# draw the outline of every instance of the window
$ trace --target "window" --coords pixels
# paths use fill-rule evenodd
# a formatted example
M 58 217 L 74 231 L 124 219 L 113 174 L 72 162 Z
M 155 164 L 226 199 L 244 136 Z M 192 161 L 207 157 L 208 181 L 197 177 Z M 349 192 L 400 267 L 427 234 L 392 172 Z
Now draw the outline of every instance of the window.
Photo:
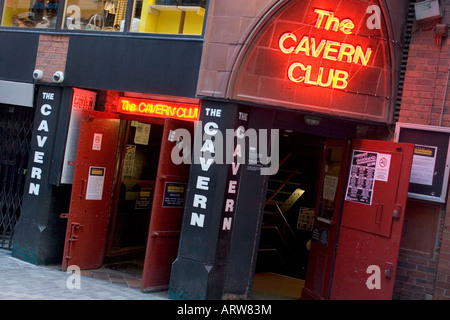
M 206 0 L 153 0 L 141 1 L 137 0 L 136 4 L 140 4 L 140 10 L 135 11 L 134 19 L 138 19 L 139 28 L 139 32 L 149 32 L 175 34 L 201 34 L 205 12 Z
M 1 26 L 27 27 L 32 28 L 55 28 L 57 21 L 58 0 L 4 0 L 4 5 L 3 9 Z
M 61 29 L 70 30 L 130 32 L 176 34 L 202 35 L 205 10 L 207 0 L 71 0 L 15 0 L 5 0 L 1 26 Z M 58 8 L 63 8 L 62 21 L 57 21 Z M 127 10 L 132 11 L 129 15 Z

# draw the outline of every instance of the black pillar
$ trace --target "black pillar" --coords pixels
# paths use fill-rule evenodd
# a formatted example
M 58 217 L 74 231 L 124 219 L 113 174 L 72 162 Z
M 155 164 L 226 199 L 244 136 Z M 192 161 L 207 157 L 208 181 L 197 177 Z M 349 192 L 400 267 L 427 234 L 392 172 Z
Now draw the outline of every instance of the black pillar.
M 55 142 L 60 112 L 63 88 L 58 86 L 42 85 L 38 89 L 36 107 L 36 111 L 30 148 L 30 154 L 28 163 L 20 218 L 16 227 L 14 235 L 12 255 L 18 258 L 34 264 L 43 264 L 56 263 L 61 261 L 63 241 L 63 233 L 65 229 L 65 221 L 59 218 L 59 214 L 65 212 L 70 196 L 70 186 L 57 187 L 49 182 L 54 159 Z
M 248 298 L 252 290 L 268 177 L 267 172 L 272 163 L 267 166 L 268 149 L 261 153 L 259 149 L 260 129 L 267 129 L 263 132 L 270 147 L 273 112 L 260 110 L 256 111 L 246 107 L 218 102 L 203 101 L 200 120 L 201 126 L 197 128 L 197 143 L 193 146 L 194 159 L 191 170 L 178 256 L 173 264 L 169 290 L 169 299 L 221 299 Z M 207 150 L 212 142 L 215 148 L 215 160 L 208 159 Z M 219 156 L 217 152 L 219 146 L 223 146 L 223 154 Z M 198 142 L 198 134 L 204 135 L 210 133 Z M 202 158 L 201 164 L 195 163 L 196 157 Z M 220 132 L 223 139 L 217 139 L 216 132 Z
M 236 205 L 236 209 L 234 222 L 230 245 L 230 251 L 227 263 L 226 277 L 224 285 L 223 294 L 224 298 L 231 299 L 247 299 L 251 297 L 258 252 L 261 229 L 263 218 L 268 182 L 270 175 L 266 173 L 261 174 L 261 164 L 253 165 L 247 162 L 240 175 L 239 190 L 239 194 Z M 274 115 L 274 111 L 257 108 L 253 108 L 249 113 L 249 128 L 257 131 L 259 139 L 261 134 L 267 134 L 266 142 L 270 143 L 272 134 L 275 134 L 272 130 Z M 271 162 L 270 165 L 277 166 L 276 162 Z M 270 147 L 269 150 L 276 152 L 274 148 Z M 275 171 L 267 170 L 271 173 Z
M 229 170 L 232 164 L 227 164 L 226 155 L 228 141 L 226 141 L 226 128 L 234 131 L 238 117 L 238 106 L 234 104 L 208 101 L 203 101 L 202 105 L 199 125 L 196 129 L 196 137 L 194 138 L 192 162 L 179 248 L 178 255 L 172 267 L 169 291 L 169 299 L 221 299 L 225 274 L 224 266 L 228 254 L 222 255 L 229 250 L 229 242 L 222 240 L 231 230 L 232 221 L 226 216 L 224 207 L 225 195 L 228 191 L 229 185 Z

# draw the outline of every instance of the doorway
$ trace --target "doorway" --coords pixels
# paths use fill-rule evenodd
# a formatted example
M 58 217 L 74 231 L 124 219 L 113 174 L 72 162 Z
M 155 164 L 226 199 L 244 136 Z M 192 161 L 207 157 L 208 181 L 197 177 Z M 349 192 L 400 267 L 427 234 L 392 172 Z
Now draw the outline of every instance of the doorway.
M 162 139 L 164 127 L 162 124 L 131 120 L 121 120 L 118 157 L 114 187 L 114 191 L 109 228 L 109 234 L 105 257 L 105 267 L 122 271 L 141 277 L 144 263 L 146 242 L 150 220 Z
M 306 275 L 313 225 L 322 156 L 326 139 L 323 137 L 294 132 L 285 130 L 280 133 L 280 166 L 277 174 L 269 178 L 268 186 L 259 246 L 253 292 L 259 295 L 271 295 L 289 299 L 300 299 Z
M 82 119 L 67 228 L 62 268 L 66 270 L 70 265 L 75 265 L 82 269 L 96 269 L 108 263 L 122 263 L 130 272 L 130 263 L 123 261 L 132 259 L 137 267 L 142 270 L 142 285 L 141 290 L 168 287 L 171 264 L 175 260 L 179 241 L 187 182 L 189 178 L 189 164 L 175 165 L 171 159 L 171 151 L 178 147 L 182 148 L 184 142 L 173 138 L 175 132 L 178 128 L 193 132 L 193 123 L 169 118 L 159 119 L 112 114 L 95 111 L 84 111 Z

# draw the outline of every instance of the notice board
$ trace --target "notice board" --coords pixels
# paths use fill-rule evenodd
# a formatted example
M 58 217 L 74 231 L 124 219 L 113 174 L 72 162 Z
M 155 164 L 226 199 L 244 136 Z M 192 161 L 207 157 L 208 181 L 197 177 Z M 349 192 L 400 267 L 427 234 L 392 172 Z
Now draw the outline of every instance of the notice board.
M 395 141 L 411 143 L 415 145 L 409 188 L 408 197 L 442 203 L 445 203 L 446 199 L 448 183 L 450 154 L 449 146 L 450 140 L 450 128 L 404 123 L 396 123 Z

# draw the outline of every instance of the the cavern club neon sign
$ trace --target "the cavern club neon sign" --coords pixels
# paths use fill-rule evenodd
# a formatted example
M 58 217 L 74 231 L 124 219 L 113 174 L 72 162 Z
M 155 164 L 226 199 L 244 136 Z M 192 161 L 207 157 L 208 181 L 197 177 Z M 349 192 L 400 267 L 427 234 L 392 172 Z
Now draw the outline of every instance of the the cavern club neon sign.
M 279 48 L 281 52 L 287 55 L 304 55 L 309 57 L 364 66 L 368 65 L 372 57 L 372 49 L 341 42 L 323 39 L 319 40 L 306 35 L 301 38 L 297 35 L 291 32 L 286 32 L 279 38 Z M 295 83 L 303 83 L 309 85 L 339 89 L 346 89 L 349 83 L 349 72 L 333 68 L 326 68 L 322 66 L 314 68 L 310 65 L 299 62 L 294 62 L 289 67 L 287 75 L 290 80 Z M 345 35 L 351 35 L 355 26 L 352 20 L 346 19 L 341 20 L 330 11 L 319 9 L 313 10 L 317 15 L 315 27 L 318 29 L 322 28 L 331 32 L 342 33 Z
M 131 114 L 151 117 L 166 118 L 166 117 L 184 120 L 196 121 L 199 117 L 199 110 L 200 106 L 198 104 L 174 102 L 153 100 L 131 98 L 125 97 L 120 97 L 117 110 L 118 113 Z

